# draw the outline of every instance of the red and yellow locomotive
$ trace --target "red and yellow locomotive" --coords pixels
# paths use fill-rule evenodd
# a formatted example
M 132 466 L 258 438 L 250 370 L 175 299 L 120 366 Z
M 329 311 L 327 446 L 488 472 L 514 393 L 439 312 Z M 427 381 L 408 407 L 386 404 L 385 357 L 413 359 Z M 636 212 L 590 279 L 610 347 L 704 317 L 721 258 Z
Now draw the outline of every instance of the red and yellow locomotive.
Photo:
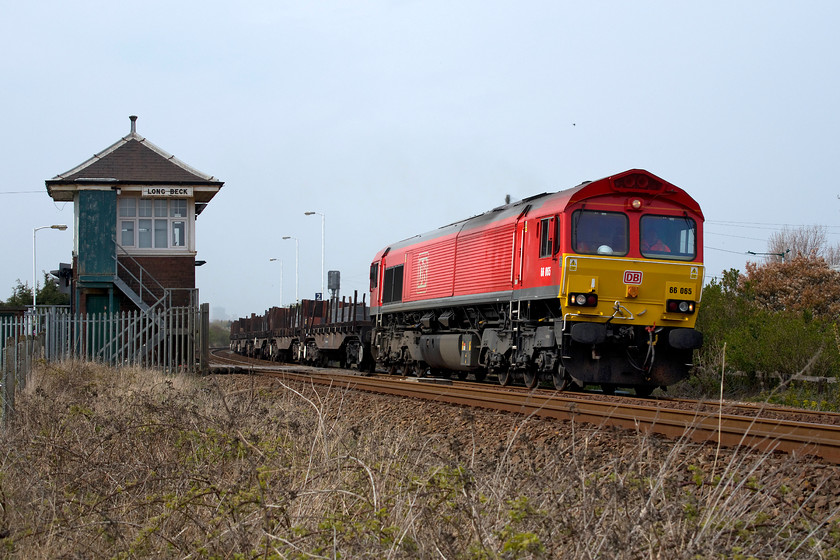
M 694 327 L 703 281 L 702 211 L 696 201 L 681 189 L 643 170 L 631 170 L 562 191 L 538 195 L 388 246 L 377 254 L 370 268 L 371 314 L 375 327 L 371 349 L 378 365 L 407 373 L 443 370 L 456 372 L 464 379 L 470 372 L 479 380 L 493 373 L 504 386 L 519 378 L 530 388 L 549 378 L 559 390 L 571 382 L 581 385 L 598 384 L 608 393 L 619 387 L 634 387 L 639 395 L 649 394 L 655 387 L 672 385 L 688 375 L 694 349 L 701 347 L 703 337 Z

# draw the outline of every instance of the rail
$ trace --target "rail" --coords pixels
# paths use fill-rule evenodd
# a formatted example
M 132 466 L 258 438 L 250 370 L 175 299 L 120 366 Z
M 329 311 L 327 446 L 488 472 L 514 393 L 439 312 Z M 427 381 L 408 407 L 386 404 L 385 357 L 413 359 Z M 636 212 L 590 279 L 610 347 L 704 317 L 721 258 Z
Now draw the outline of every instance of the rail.
M 736 413 L 726 411 L 715 404 L 697 402 L 695 409 L 676 408 L 667 401 L 640 399 L 632 404 L 617 399 L 592 399 L 582 395 L 544 391 L 512 391 L 500 388 L 431 379 L 376 377 L 322 373 L 316 368 L 301 366 L 263 366 L 242 362 L 239 371 L 259 372 L 292 376 L 298 374 L 311 382 L 398 396 L 424 399 L 535 416 L 610 426 L 731 447 L 746 446 L 757 450 L 809 454 L 840 465 L 840 425 L 801 421 L 764 414 L 767 410 L 761 406 Z M 216 371 L 232 371 L 236 366 L 229 363 L 215 367 Z

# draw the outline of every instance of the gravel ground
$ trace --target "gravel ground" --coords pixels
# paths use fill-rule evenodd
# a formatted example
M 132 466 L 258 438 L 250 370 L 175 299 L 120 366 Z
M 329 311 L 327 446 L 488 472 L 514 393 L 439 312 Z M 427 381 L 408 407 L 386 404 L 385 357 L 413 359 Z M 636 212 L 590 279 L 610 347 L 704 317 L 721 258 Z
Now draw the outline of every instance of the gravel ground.
M 725 472 L 734 477 L 751 477 L 790 488 L 785 500 L 800 504 L 816 519 L 840 520 L 840 467 L 812 457 L 754 451 L 748 448 L 719 449 L 715 443 L 698 443 L 687 440 L 675 441 L 665 437 L 611 427 L 576 423 L 397 397 L 350 391 L 343 398 L 360 417 L 359 430 L 364 429 L 364 420 L 373 417 L 393 425 L 395 430 L 408 429 L 417 430 L 450 452 L 451 460 L 472 465 L 479 470 L 493 470 L 503 455 L 513 463 L 537 471 L 548 463 L 558 461 L 555 451 L 584 448 L 588 465 L 614 465 L 618 458 L 638 455 L 641 441 L 647 452 L 652 449 L 651 462 L 660 461 L 669 465 L 685 465 L 685 469 L 670 469 L 680 480 L 675 481 L 678 486 L 695 484 L 699 472 L 708 474 Z M 255 381 L 270 386 L 275 383 L 268 377 L 241 375 L 213 376 L 220 385 L 232 390 L 249 386 Z M 330 391 L 328 387 L 308 384 L 307 388 L 323 393 Z M 568 461 L 576 460 L 574 453 L 566 451 Z M 609 397 L 593 395 L 596 399 Z

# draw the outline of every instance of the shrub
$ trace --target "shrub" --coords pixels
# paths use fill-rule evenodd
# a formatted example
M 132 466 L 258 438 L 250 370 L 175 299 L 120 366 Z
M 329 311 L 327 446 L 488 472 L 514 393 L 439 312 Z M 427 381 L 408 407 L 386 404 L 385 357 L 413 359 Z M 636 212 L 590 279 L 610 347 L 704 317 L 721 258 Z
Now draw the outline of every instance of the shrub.
M 713 281 L 704 289 L 702 303 L 698 312 L 697 327 L 704 335 L 704 347 L 698 352 L 694 383 L 705 396 L 716 395 L 721 373 L 725 369 L 728 373 L 742 372 L 743 376 L 727 386 L 730 395 L 734 390 L 759 393 L 769 385 L 784 381 L 795 375 L 834 377 L 840 370 L 840 338 L 835 317 L 828 317 L 820 311 L 823 307 L 811 308 L 805 306 L 788 291 L 773 295 L 772 287 L 779 278 L 780 270 L 789 272 L 822 270 L 819 266 L 797 259 L 785 269 L 782 263 L 771 263 L 772 271 L 768 272 L 751 264 L 749 277 L 740 275 L 734 270 L 727 271 L 720 282 Z M 835 393 L 838 388 L 822 387 Z M 802 285 L 798 279 L 790 285 Z M 831 403 L 837 399 L 829 395 Z

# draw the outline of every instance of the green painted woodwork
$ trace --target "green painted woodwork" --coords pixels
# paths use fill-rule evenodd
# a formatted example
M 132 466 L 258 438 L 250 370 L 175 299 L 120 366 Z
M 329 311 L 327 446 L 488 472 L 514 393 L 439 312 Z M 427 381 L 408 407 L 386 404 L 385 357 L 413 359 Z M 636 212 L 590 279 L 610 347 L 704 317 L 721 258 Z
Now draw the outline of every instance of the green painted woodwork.
M 116 233 L 117 196 L 114 190 L 82 190 L 77 193 L 76 208 L 78 231 L 78 278 L 82 284 L 89 282 L 112 282 L 116 270 L 114 237 Z
M 118 312 L 120 309 L 112 309 L 113 305 L 112 300 L 115 298 L 110 294 L 88 294 L 86 297 L 86 313 L 101 313 Z

